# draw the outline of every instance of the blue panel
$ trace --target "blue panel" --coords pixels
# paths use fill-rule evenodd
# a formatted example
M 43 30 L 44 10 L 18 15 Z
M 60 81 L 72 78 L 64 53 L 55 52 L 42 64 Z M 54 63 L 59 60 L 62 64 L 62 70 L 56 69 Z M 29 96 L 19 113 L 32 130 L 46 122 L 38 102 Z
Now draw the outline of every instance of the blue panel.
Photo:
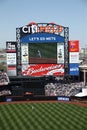
M 56 100 L 63 101 L 70 101 L 70 98 L 65 96 L 60 96 L 56 98 L 58 99 Z
M 77 63 L 73 63 L 71 64 L 70 65 L 70 69 L 69 67 L 70 71 L 70 75 L 79 75 L 79 64 Z
M 38 43 L 36 42 L 41 43 L 43 43 L 46 42 L 44 43 L 49 42 L 47 43 L 52 42 L 50 43 L 55 42 L 64 43 L 64 37 L 63 37 L 59 35 L 46 33 L 35 33 L 33 34 L 32 34 L 25 36 L 21 38 L 21 43 Z
M 11 102 L 12 100 L 12 98 L 6 98 L 6 102 Z

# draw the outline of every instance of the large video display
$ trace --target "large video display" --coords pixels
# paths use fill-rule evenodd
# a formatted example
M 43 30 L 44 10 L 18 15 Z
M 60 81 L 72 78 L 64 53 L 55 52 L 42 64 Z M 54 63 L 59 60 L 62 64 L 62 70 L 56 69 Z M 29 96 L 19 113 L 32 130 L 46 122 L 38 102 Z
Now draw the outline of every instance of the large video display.
M 21 55 L 22 53 L 21 60 L 22 62 L 20 63 L 25 64 L 51 64 L 49 63 L 54 64 L 64 64 L 64 43 L 40 43 L 36 42 L 38 43 L 31 43 L 21 44 Z
M 42 63 L 46 63 L 44 64 L 51 63 L 57 63 L 57 43 L 29 43 L 29 62 L 30 64 L 34 64 L 39 63 L 39 64 Z

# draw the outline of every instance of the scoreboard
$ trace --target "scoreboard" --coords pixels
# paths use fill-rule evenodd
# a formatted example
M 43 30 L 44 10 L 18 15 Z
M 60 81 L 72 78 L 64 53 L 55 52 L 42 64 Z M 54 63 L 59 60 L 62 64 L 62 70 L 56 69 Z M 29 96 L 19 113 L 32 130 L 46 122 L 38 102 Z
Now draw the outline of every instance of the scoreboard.
M 18 76 L 22 75 L 31 76 L 42 76 L 46 75 L 63 76 L 70 73 L 69 72 L 69 48 L 68 44 L 69 40 L 69 28 L 67 27 L 61 26 L 54 23 L 40 23 L 30 22 L 29 24 L 22 27 L 16 28 L 16 42 L 11 42 L 10 41 L 11 45 L 15 45 L 12 43 L 15 43 L 16 51 L 14 52 L 13 53 L 11 48 L 9 52 L 8 53 L 8 49 L 6 47 L 7 53 L 7 63 L 9 75 L 12 74 L 10 69 L 8 68 L 12 68 L 16 70 L 15 71 L 14 75 Z M 9 57 L 12 59 L 14 57 L 13 63 L 11 63 L 8 57 Z M 8 48 L 8 43 L 10 42 L 6 42 Z

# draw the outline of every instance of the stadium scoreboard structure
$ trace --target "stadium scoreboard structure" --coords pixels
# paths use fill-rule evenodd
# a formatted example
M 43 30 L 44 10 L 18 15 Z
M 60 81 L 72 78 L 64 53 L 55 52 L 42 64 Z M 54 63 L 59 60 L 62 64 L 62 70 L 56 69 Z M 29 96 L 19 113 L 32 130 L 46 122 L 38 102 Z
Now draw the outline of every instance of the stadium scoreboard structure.
M 75 62 L 76 55 L 78 59 L 78 54 L 77 54 L 74 46 L 74 51 L 72 51 L 73 49 L 72 42 L 75 43 L 75 41 L 69 42 L 69 29 L 70 28 L 59 25 L 58 25 L 54 23 L 40 23 L 30 22 L 29 24 L 22 27 L 16 28 L 16 42 L 12 42 L 10 41 L 6 42 L 7 58 L 7 71 L 9 76 L 43 76 L 47 75 L 47 76 L 51 75 L 56 76 L 62 76 L 71 74 L 72 75 L 76 74 L 77 76 L 79 71 L 78 70 L 78 65 L 78 60 Z M 71 71 L 77 68 L 78 73 L 74 73 L 70 72 L 70 67 L 71 67 Z M 71 57 L 74 57 L 72 62 Z M 76 46 L 77 44 L 78 40 L 77 42 L 76 40 Z M 73 69 L 72 68 L 73 66 L 75 68 Z M 75 47 L 78 48 L 78 46 Z M 72 49 L 69 48 L 71 47 Z M 69 52 L 70 50 L 70 54 Z

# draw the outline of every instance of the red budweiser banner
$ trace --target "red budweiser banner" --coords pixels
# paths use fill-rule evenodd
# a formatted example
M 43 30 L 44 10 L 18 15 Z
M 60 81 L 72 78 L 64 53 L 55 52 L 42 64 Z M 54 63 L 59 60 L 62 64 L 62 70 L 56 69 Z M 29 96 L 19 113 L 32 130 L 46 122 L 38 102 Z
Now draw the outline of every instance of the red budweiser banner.
M 63 76 L 64 74 L 64 65 L 62 64 L 35 64 L 33 65 L 26 65 L 22 66 L 22 71 L 23 75 L 32 76 L 39 76 L 50 75 L 59 76 Z

